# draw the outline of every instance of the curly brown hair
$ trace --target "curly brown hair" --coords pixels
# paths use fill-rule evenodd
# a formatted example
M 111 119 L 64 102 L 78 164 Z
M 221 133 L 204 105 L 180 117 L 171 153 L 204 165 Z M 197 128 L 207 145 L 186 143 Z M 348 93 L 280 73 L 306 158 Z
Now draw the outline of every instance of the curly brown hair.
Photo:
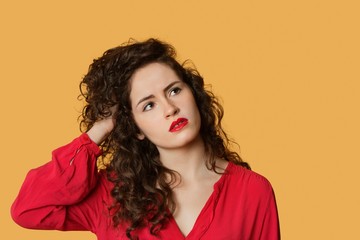
M 188 66 L 188 60 L 181 64 L 176 60 L 176 52 L 173 46 L 156 39 L 149 39 L 142 42 L 132 40 L 120 46 L 108 50 L 99 58 L 94 60 L 80 84 L 81 95 L 85 98 L 86 104 L 83 110 L 80 126 L 83 132 L 89 130 L 95 122 L 111 115 L 110 108 L 118 103 L 118 110 L 115 114 L 116 124 L 112 132 L 102 144 L 103 156 L 110 156 L 110 162 L 107 166 L 107 179 L 115 184 L 111 192 L 115 203 L 111 208 L 114 213 L 112 217 L 115 226 L 124 223 L 127 227 L 126 234 L 128 238 L 133 239 L 132 231 L 148 225 L 151 233 L 155 235 L 167 221 L 170 215 L 175 209 L 175 205 L 171 186 L 175 179 L 175 172 L 163 166 L 159 159 L 159 153 L 155 145 L 147 139 L 143 140 L 138 139 L 139 130 L 133 118 L 130 100 L 130 79 L 136 70 L 148 64 L 156 62 L 166 64 L 189 86 L 194 96 L 201 118 L 201 126 L 200 133 L 204 142 L 206 152 L 210 157 L 206 162 L 208 169 L 216 172 L 216 158 L 224 159 L 249 169 L 249 165 L 241 159 L 237 153 L 229 149 L 230 141 L 223 129 L 221 123 L 224 112 L 222 107 L 212 92 L 205 89 L 204 80 L 193 66 Z

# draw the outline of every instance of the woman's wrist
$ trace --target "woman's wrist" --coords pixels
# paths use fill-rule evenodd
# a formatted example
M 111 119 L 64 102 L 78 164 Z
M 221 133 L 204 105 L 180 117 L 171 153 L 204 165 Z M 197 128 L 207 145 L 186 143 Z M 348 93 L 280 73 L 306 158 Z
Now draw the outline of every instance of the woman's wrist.
M 109 135 L 110 131 L 104 126 L 100 122 L 96 122 L 92 127 L 87 133 L 90 139 L 98 145 L 100 145 L 106 138 Z

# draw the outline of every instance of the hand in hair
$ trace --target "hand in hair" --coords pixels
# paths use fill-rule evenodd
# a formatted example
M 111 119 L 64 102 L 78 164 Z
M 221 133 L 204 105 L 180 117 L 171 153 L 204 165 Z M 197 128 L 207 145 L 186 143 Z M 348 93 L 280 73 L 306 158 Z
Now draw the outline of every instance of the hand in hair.
M 115 126 L 116 121 L 115 120 L 114 114 L 115 114 L 118 108 L 118 105 L 114 105 L 114 106 L 110 108 L 110 110 L 112 114 L 108 117 L 95 122 L 93 126 L 91 128 L 87 133 L 90 139 L 94 142 L 99 145 L 104 141 L 111 132 Z

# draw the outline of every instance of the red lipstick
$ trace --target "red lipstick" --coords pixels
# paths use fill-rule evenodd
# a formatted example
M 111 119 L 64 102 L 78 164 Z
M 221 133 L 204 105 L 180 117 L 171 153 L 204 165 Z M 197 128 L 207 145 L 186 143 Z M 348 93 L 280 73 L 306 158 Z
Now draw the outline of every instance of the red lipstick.
M 188 124 L 188 119 L 184 118 L 179 118 L 175 121 L 173 121 L 169 129 L 169 132 L 176 132 L 180 130 Z

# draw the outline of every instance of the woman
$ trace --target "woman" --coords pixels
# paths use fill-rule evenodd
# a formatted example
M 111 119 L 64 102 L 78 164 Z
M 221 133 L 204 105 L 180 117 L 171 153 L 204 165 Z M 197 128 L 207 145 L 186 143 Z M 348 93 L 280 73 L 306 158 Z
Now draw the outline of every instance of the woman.
M 89 230 L 95 233 L 99 239 L 241 239 L 279 239 L 279 226 L 275 200 L 270 183 L 263 177 L 251 171 L 249 165 L 241 160 L 238 154 L 228 149 L 228 139 L 221 126 L 223 109 L 211 92 L 205 90 L 203 80 L 196 70 L 180 64 L 175 60 L 176 54 L 173 47 L 156 39 L 150 39 L 143 42 L 131 42 L 109 50 L 91 64 L 88 72 L 81 83 L 81 91 L 87 103 L 83 111 L 81 124 L 84 133 L 67 145 L 54 151 L 52 161 L 39 168 L 30 171 L 12 207 L 12 218 L 21 226 L 34 229 Z M 96 158 L 105 159 L 106 170 L 97 171 Z

